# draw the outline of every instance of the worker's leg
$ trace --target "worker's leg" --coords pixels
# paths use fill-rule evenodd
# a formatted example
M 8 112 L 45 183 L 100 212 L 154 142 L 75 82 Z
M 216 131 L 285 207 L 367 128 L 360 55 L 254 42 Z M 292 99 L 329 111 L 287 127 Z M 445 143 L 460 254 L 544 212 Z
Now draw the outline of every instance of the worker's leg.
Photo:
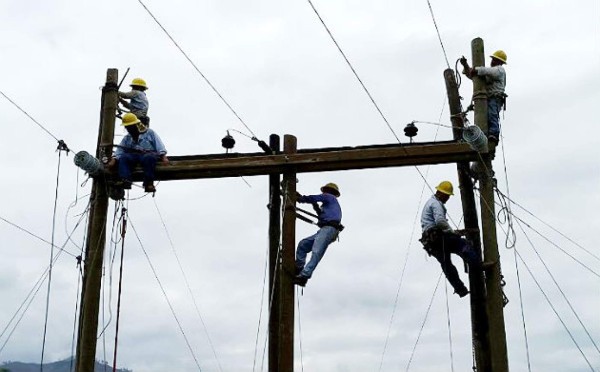
M 444 237 L 446 246 L 449 247 L 450 252 L 459 255 L 468 265 L 480 265 L 481 261 L 480 256 L 470 243 L 465 239 L 453 234 L 449 234 Z
M 155 177 L 155 169 L 157 161 L 157 156 L 153 154 L 143 154 L 140 161 L 143 169 L 144 175 L 143 184 L 144 186 L 153 184 Z
M 439 250 L 435 250 L 432 254 L 439 262 L 444 273 L 448 281 L 452 286 L 455 290 L 455 292 L 460 293 L 466 289 L 465 285 L 461 280 L 459 276 L 458 272 L 456 268 L 453 264 L 450 258 L 450 253 L 446 250 L 441 249 Z
M 492 98 L 488 98 L 488 136 L 493 136 L 496 140 L 499 139 L 500 129 L 500 118 L 501 102 L 496 98 L 490 97 Z
M 312 246 L 312 254 L 310 259 L 300 274 L 303 277 L 310 278 L 313 272 L 320 261 L 324 255 L 327 248 L 333 241 L 337 234 L 337 229 L 333 227 L 329 226 L 324 226 L 315 234 L 314 238 L 314 242 Z
M 125 182 L 131 182 L 131 169 L 137 164 L 140 159 L 139 154 L 129 153 L 125 153 L 120 156 L 118 163 L 118 169 L 119 177 Z
M 296 258 L 295 262 L 296 268 L 296 273 L 300 273 L 304 268 L 306 261 L 307 254 L 312 251 L 312 249 L 317 233 L 301 240 L 298 245 L 296 252 Z

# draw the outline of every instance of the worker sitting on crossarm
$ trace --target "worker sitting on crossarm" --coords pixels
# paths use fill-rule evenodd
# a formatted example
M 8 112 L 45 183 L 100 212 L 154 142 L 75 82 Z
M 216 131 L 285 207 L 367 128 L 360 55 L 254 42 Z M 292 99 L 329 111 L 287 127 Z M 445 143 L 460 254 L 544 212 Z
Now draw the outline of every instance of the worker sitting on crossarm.
M 339 233 L 344 228 L 341 224 L 342 213 L 341 208 L 337 199 L 340 195 L 338 186 L 334 183 L 329 183 L 321 187 L 322 194 L 318 195 L 311 195 L 303 196 L 299 194 L 296 202 L 314 204 L 321 203 L 320 208 L 316 208 L 318 216 L 318 223 L 319 229 L 317 233 L 301 240 L 298 245 L 296 252 L 296 258 L 295 262 L 296 268 L 294 283 L 304 287 L 312 275 L 316 267 L 324 255 L 329 245 L 336 240 Z M 309 252 L 313 252 L 309 261 L 306 265 L 306 258 Z
M 436 192 L 426 203 L 423 210 L 421 218 L 421 224 L 423 232 L 420 240 L 428 254 L 435 257 L 441 265 L 443 271 L 447 279 L 459 296 L 463 297 L 469 293 L 469 291 L 461 280 L 456 267 L 451 263 L 450 253 L 458 254 L 471 267 L 480 265 L 481 261 L 480 256 L 468 241 L 460 237 L 465 234 L 465 230 L 453 230 L 447 221 L 445 204 L 453 193 L 453 185 L 448 181 L 443 181 L 436 188 Z
M 507 55 L 503 50 L 498 50 L 491 55 L 490 67 L 481 66 L 481 67 L 470 68 L 464 56 L 460 61 L 464 68 L 464 72 L 467 77 L 480 76 L 484 78 L 486 83 L 487 102 L 488 110 L 487 118 L 488 120 L 488 140 L 497 145 L 500 134 L 500 112 L 506 104 L 506 96 L 505 92 L 506 80 L 506 73 L 503 65 L 507 63 Z
M 114 157 L 109 161 L 108 167 L 114 167 L 118 162 L 118 172 L 123 188 L 126 189 L 131 189 L 132 170 L 137 164 L 141 164 L 144 174 L 143 181 L 143 185 L 146 192 L 156 192 L 154 184 L 156 163 L 160 160 L 165 164 L 170 163 L 166 155 L 167 151 L 159 136 L 152 129 L 145 127 L 134 114 L 130 113 L 123 114 L 122 125 L 127 130 L 128 134 L 124 136 L 120 144 L 116 148 Z
M 145 92 L 148 88 L 145 80 L 140 78 L 133 78 L 131 85 L 131 92 L 118 92 L 119 102 L 132 113 L 147 127 L 149 127 L 149 117 L 147 116 L 149 107 L 149 102 Z

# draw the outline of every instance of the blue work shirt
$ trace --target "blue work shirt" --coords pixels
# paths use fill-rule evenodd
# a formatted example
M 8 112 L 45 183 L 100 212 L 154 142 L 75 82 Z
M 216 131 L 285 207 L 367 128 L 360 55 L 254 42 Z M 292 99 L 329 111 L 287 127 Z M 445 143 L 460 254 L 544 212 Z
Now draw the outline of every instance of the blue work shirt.
M 133 152 L 140 151 L 146 153 L 156 153 L 157 156 L 165 155 L 167 151 L 163 143 L 160 138 L 152 129 L 149 128 L 140 134 L 137 142 L 135 142 L 129 133 L 122 139 L 120 145 L 116 148 L 114 157 L 117 159 L 125 152 Z
M 332 222 L 334 221 L 340 223 L 342 218 L 342 213 L 341 208 L 337 199 L 334 195 L 327 193 L 323 193 L 319 195 L 313 195 L 301 196 L 296 200 L 300 203 L 308 203 L 310 204 L 319 202 L 323 204 L 321 204 L 321 212 L 318 217 L 319 223 Z
M 147 115 L 149 107 L 149 103 L 145 92 L 138 90 L 132 90 L 129 92 L 119 92 L 119 96 L 130 100 L 130 106 L 129 108 L 131 112 L 143 114 L 143 116 Z
M 444 231 L 452 231 L 452 229 L 448 222 L 446 215 L 447 211 L 443 203 L 434 195 L 426 202 L 422 212 L 421 221 L 422 231 L 424 232 L 434 227 L 438 227 Z

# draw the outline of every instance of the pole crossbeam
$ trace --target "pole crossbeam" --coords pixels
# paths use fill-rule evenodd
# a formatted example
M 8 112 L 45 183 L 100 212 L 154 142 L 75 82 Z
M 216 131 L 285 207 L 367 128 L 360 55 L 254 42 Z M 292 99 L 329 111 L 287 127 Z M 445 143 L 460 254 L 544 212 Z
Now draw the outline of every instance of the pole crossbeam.
M 160 181 L 264 175 L 285 173 L 291 169 L 298 173 L 407 166 L 450 163 L 474 161 L 478 159 L 477 153 L 466 143 L 455 141 L 430 143 L 397 145 L 399 144 L 319 149 L 305 149 L 293 154 L 285 154 L 267 155 L 263 153 L 229 154 L 186 156 L 170 156 L 170 165 L 158 165 L 156 169 L 156 179 Z M 133 175 L 133 180 L 139 182 L 142 178 L 142 171 L 138 168 Z

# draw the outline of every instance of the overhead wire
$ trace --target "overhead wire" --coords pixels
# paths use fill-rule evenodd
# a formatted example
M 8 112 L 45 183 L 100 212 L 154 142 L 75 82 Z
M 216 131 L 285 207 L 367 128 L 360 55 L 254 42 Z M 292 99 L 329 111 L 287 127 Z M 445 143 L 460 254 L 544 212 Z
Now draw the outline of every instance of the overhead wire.
M 441 36 L 435 17 L 433 11 L 431 4 L 429 0 L 427 0 L 427 2 L 430 12 L 437 34 L 440 43 L 444 56 L 448 69 L 450 69 L 451 68 L 449 62 L 443 42 Z
M 399 300 L 399 297 L 411 249 L 419 215 L 421 208 L 421 203 L 425 192 L 426 182 L 424 182 L 422 186 L 416 213 L 414 219 L 408 246 L 403 265 L 396 293 L 391 317 L 389 322 L 379 367 L 378 371 L 381 372 L 388 344 L 392 326 L 394 322 L 395 314 Z M 440 110 L 439 121 L 444 113 L 446 98 L 444 96 L 441 112 Z M 425 173 L 425 179 L 427 179 L 429 173 L 430 167 L 428 166 Z M 439 132 L 439 126 L 435 131 L 434 141 L 437 137 Z
M 516 249 L 513 249 L 513 254 L 515 262 L 515 270 L 517 279 L 517 283 L 519 296 L 519 300 L 521 320 L 525 345 L 526 359 L 529 372 L 531 372 L 531 366 L 530 355 L 529 342 L 525 317 L 523 296 L 520 271 L 517 258 Z
M 8 343 L 12 335 L 20 323 L 43 284 L 48 274 L 49 269 L 47 266 L 45 269 L 16 311 L 12 317 L 8 322 L 0 334 L 0 339 L 3 337 L 10 326 L 20 313 L 19 317 L 13 326 L 5 341 L 0 349 L 0 355 Z M 61 247 L 56 247 L 60 249 L 54 257 L 53 265 L 55 264 L 63 252 L 68 253 L 64 248 L 69 241 L 70 237 L 76 230 L 85 216 L 81 216 L 79 220 Z M 19 227 L 22 230 L 39 239 L 44 240 L 33 234 Z M 4 221 L 9 222 L 1 217 L 0 217 Z M 18 227 L 18 226 L 8 222 L 12 225 Z
M 257 136 L 254 133 L 246 123 L 223 96 L 209 80 L 201 71 L 193 61 L 183 49 L 176 41 L 156 17 L 144 3 L 142 0 L 137 0 L 139 3 L 156 23 L 181 53 L 188 61 L 197 72 L 209 86 L 236 117 L 245 128 L 255 137 Z
M 54 244 L 56 225 L 56 219 L 58 199 L 58 194 L 60 182 L 60 172 L 62 151 L 58 148 L 58 159 L 56 181 L 52 220 L 51 245 L 50 253 L 48 277 L 48 283 L 46 301 L 44 321 L 41 356 L 40 359 L 40 370 L 43 371 L 44 365 L 44 358 L 46 342 L 47 331 L 50 302 L 52 276 L 54 249 Z
M 203 371 L 201 367 L 194 351 L 186 334 L 180 321 L 170 300 L 154 266 L 150 258 L 132 221 L 129 216 L 129 222 L 135 235 L 138 242 L 155 278 L 175 320 L 189 350 L 199 371 Z
M 560 315 L 544 290 L 525 261 L 521 255 L 518 250 L 515 249 L 517 255 L 520 260 L 523 264 L 534 281 L 548 304 L 559 320 L 563 327 L 590 368 L 591 372 L 595 371 L 587 357 L 573 335 Z
M 437 280 L 435 288 L 433 292 L 427 309 L 423 320 L 416 340 L 406 367 L 406 372 L 408 372 L 414 356 L 417 347 L 425 325 L 427 321 L 429 313 L 431 309 L 440 281 L 442 277 L 442 273 L 440 273 Z
M 444 281 L 445 289 L 445 300 L 447 320 L 448 337 L 449 345 L 449 353 L 450 359 L 451 371 L 454 372 L 454 368 L 453 345 L 452 335 L 451 322 L 449 302 L 448 289 L 448 284 L 447 280 Z
M 388 120 L 365 85 L 346 55 L 343 51 L 335 38 L 329 28 L 325 23 L 323 19 L 315 7 L 311 0 L 307 0 L 311 7 L 323 26 L 340 53 L 356 78 L 380 115 L 398 142 L 401 143 L 399 138 L 390 124 Z
M 534 252 L 544 267 L 546 271 L 561 294 L 563 298 L 568 305 L 571 311 L 576 318 L 588 337 L 600 356 L 600 349 L 591 335 L 588 329 L 583 322 L 577 312 L 561 287 L 545 261 L 541 256 L 538 250 L 535 246 L 522 226 L 520 222 L 517 222 L 522 231 Z
M 507 198 L 510 203 L 515 205 L 528 214 L 552 230 L 573 244 L 580 248 L 591 256 L 595 258 L 596 260 L 600 261 L 600 257 L 584 247 L 548 223 L 539 218 L 539 217 L 530 211 L 514 200 L 509 196 L 504 194 L 501 190 L 497 190 L 500 194 Z
M 301 371 L 304 372 L 304 362 L 303 353 L 302 334 L 301 315 L 299 293 L 300 290 L 296 287 L 296 300 L 298 312 L 298 332 L 300 359 Z
M 172 251 L 176 259 L 179 268 L 187 288 L 189 294 L 193 302 L 196 312 L 201 323 L 205 334 L 209 343 L 219 370 L 223 371 L 222 365 L 218 356 L 212 339 L 208 330 L 208 328 L 201 313 L 195 296 L 191 288 L 191 286 L 176 249 L 172 238 L 168 228 L 161 212 L 156 201 L 156 198 L 153 198 L 154 205 L 166 234 L 168 240 Z

